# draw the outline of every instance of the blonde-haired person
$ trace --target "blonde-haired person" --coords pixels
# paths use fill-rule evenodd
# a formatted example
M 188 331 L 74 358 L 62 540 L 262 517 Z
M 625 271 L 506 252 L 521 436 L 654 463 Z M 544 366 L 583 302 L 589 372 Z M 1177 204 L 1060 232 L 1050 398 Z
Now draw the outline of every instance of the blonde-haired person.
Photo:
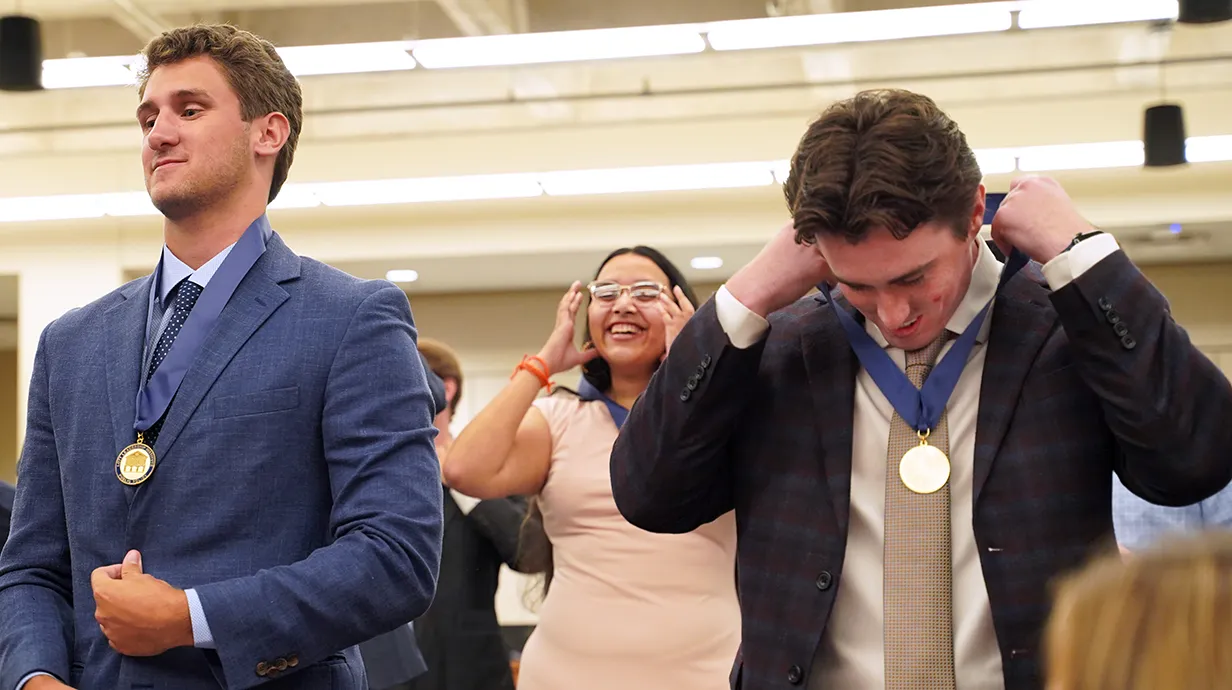
M 1048 690 L 1225 690 L 1232 687 L 1232 531 L 1199 533 L 1129 556 L 1111 554 L 1062 581 L 1045 635 Z

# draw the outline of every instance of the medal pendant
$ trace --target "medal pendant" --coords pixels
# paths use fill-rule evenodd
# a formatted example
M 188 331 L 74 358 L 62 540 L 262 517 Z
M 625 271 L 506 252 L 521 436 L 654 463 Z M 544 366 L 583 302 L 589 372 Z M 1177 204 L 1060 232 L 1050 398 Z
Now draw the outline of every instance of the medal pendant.
M 945 486 L 950 474 L 950 463 L 945 453 L 935 446 L 929 445 L 923 439 L 920 445 L 912 448 L 904 454 L 900 462 L 900 478 L 908 489 L 918 494 L 931 494 Z
M 156 462 L 153 448 L 139 441 L 127 447 L 118 455 L 115 466 L 116 475 L 120 482 L 126 485 L 133 486 L 140 485 L 148 479 L 154 471 Z

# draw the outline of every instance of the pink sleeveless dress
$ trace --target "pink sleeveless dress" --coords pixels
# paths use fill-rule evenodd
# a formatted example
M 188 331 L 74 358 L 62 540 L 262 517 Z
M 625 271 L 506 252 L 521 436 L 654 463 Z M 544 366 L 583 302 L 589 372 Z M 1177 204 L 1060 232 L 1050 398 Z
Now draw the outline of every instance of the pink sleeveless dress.
M 740 640 L 741 619 L 735 588 L 736 531 L 733 512 L 686 535 L 651 534 L 631 525 L 620 515 L 612 495 L 608 459 L 618 432 L 604 404 L 563 394 L 540 399 L 535 404 L 550 424 L 553 446 L 549 477 L 540 495 L 544 528 L 554 547 L 555 570 L 549 593 L 539 608 L 539 623 L 526 644 L 520 664 L 518 690 L 725 690 Z

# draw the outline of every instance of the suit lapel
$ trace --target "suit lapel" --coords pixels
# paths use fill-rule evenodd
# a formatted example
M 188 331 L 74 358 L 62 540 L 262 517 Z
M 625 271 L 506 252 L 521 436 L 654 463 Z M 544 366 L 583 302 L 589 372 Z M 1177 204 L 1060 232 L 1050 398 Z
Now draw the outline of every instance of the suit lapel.
M 106 375 L 110 413 L 112 418 L 114 435 L 114 452 L 118 455 L 123 448 L 135 441 L 136 396 L 138 391 L 144 340 L 148 318 L 150 275 L 135 282 L 121 292 L 122 300 L 107 311 L 107 331 L 105 336 L 108 367 Z
M 836 323 L 825 296 L 818 295 L 818 308 L 801 318 L 805 321 L 801 330 L 802 348 L 805 369 L 814 405 L 812 420 L 819 437 L 827 486 L 840 534 L 846 535 L 849 518 L 853 429 L 853 410 L 855 394 L 856 356 Z M 833 298 L 839 300 L 839 307 L 855 312 L 836 292 Z
M 163 462 L 186 424 L 218 377 L 252 335 L 290 295 L 278 284 L 299 277 L 299 260 L 274 233 L 267 243 L 267 249 L 240 283 L 221 313 L 212 331 L 208 334 L 173 399 L 155 447 L 156 456 Z
M 994 305 L 983 374 L 978 412 L 973 474 L 973 500 L 978 505 L 981 491 L 987 480 L 1020 398 L 1024 382 L 1040 350 L 1055 326 L 1056 316 L 1048 300 L 1048 291 L 1036 264 L 1031 263 L 1007 283 Z

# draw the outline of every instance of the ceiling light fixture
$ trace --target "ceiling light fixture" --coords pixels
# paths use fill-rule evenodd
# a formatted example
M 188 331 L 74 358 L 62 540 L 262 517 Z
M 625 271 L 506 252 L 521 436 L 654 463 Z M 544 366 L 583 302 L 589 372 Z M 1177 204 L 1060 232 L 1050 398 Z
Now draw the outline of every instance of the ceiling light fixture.
M 386 279 L 395 283 L 410 283 L 418 280 L 419 276 L 417 271 L 409 269 L 397 269 L 386 272 Z
M 285 184 L 270 209 L 312 208 L 320 206 L 352 206 L 562 196 L 748 188 L 781 184 L 789 170 L 789 160 L 716 163 L 484 175 Z M 1144 162 L 1144 143 L 1138 140 L 975 150 L 984 175 L 1142 166 Z M 0 198 L 0 222 L 13 222 L 103 217 L 158 215 L 145 191 L 113 193 Z M 1192 137 L 1185 142 L 1188 163 L 1232 162 L 1232 135 Z
M 723 267 L 723 261 L 721 257 L 715 256 L 699 256 L 691 259 L 690 263 L 691 267 L 697 270 L 713 270 Z

